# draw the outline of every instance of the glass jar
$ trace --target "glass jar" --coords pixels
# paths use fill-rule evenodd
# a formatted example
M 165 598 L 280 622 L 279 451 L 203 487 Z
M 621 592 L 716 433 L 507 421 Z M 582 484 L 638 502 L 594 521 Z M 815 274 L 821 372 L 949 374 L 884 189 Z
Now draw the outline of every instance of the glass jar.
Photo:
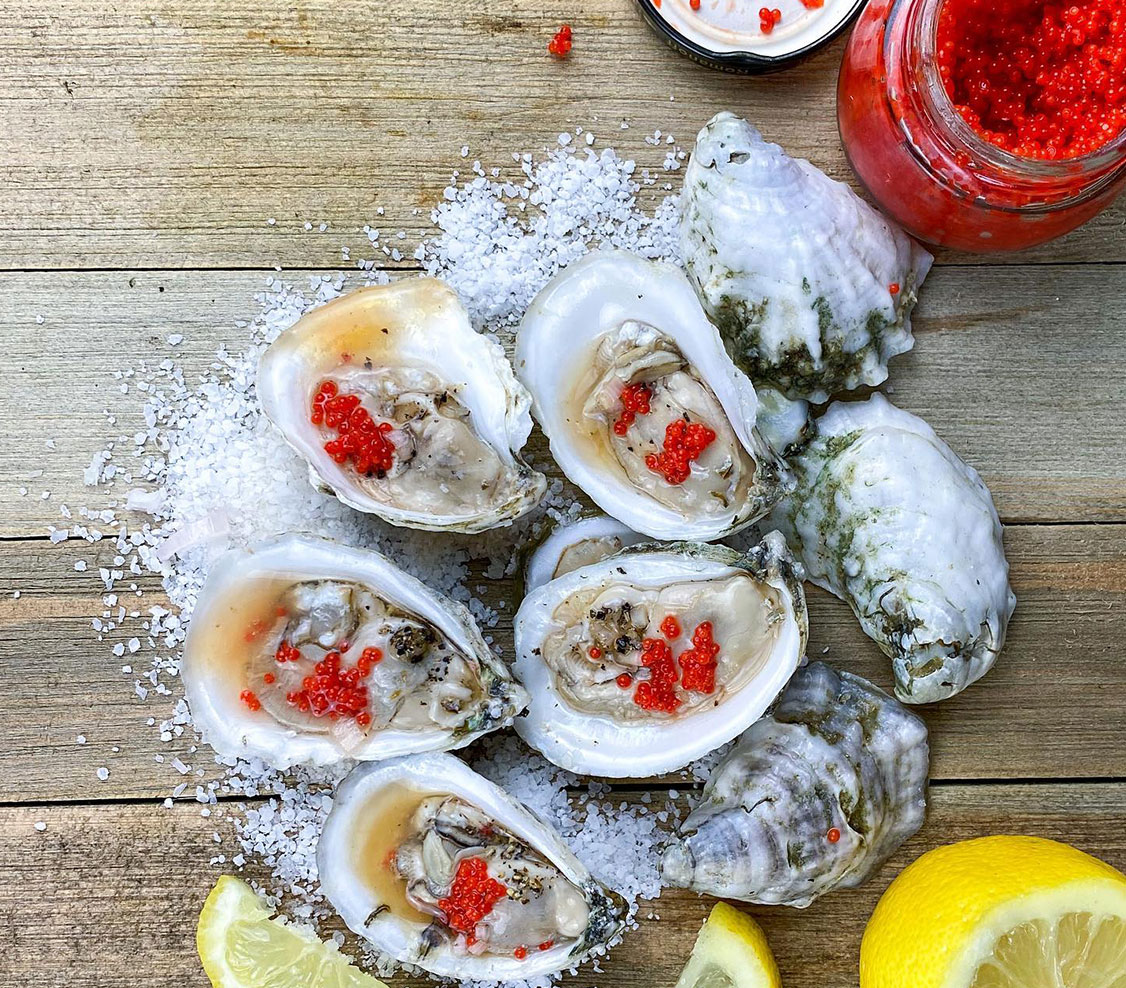
M 1073 230 L 1106 208 L 1126 184 L 1126 130 L 1096 152 L 1072 159 L 1044 160 L 1016 156 L 978 137 L 957 111 L 940 77 L 936 55 L 937 28 L 944 0 L 873 0 L 861 14 L 847 47 L 838 82 L 838 122 L 846 154 L 861 183 L 884 211 L 917 238 L 933 244 L 975 251 L 1015 250 L 1043 243 Z

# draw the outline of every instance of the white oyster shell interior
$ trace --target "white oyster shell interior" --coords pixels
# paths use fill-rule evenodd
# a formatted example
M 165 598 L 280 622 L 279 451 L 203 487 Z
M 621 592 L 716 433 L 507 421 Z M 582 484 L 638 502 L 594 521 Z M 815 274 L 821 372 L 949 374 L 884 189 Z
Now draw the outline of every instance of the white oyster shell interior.
M 213 749 L 227 756 L 258 757 L 281 769 L 300 763 L 329 764 L 349 758 L 375 760 L 415 752 L 462 747 L 489 730 L 509 725 L 527 699 L 502 662 L 492 654 L 466 607 L 434 592 L 377 553 L 309 537 L 291 535 L 228 553 L 214 565 L 197 603 L 184 650 L 182 674 L 195 725 Z M 350 689 L 330 699 L 329 688 Z M 312 689 L 304 685 L 306 677 L 315 677 Z M 339 676 L 323 665 L 335 663 Z
M 816 438 L 790 462 L 798 475 L 799 489 L 775 511 L 770 521 L 785 533 L 812 581 L 850 603 L 864 630 L 892 658 L 896 696 L 908 703 L 927 703 L 953 696 L 984 675 L 997 660 L 1015 604 L 1002 542 L 1002 528 L 989 491 L 975 470 L 963 462 L 923 420 L 892 405 L 880 394 L 864 402 L 835 403 L 816 421 Z
M 909 316 L 933 259 L 929 254 L 842 183 L 836 182 L 805 160 L 792 158 L 731 112 L 721 112 L 701 129 L 686 172 L 681 200 L 681 238 L 685 266 L 713 323 L 718 327 L 735 362 L 759 385 L 771 385 L 792 398 L 822 402 L 836 392 L 885 381 L 889 359 L 913 347 Z
M 441 281 L 429 278 L 408 278 L 389 285 L 363 288 L 314 310 L 278 337 L 262 357 L 256 386 L 264 411 L 310 466 L 313 481 L 356 509 L 376 514 L 395 524 L 419 529 L 479 532 L 508 522 L 535 506 L 546 490 L 546 479 L 523 464 L 519 454 L 531 431 L 530 398 L 515 377 L 500 345 L 475 332 L 457 295 Z M 325 384 L 341 399 L 354 397 L 384 438 L 387 460 L 368 460 L 341 447 L 345 434 L 362 427 L 345 416 L 343 428 L 326 415 L 314 423 L 314 399 Z
M 415 964 L 433 974 L 463 980 L 522 980 L 567 969 L 606 945 L 621 929 L 621 900 L 596 882 L 553 830 L 498 788 L 451 755 L 427 754 L 356 768 L 337 791 L 318 846 L 318 868 L 322 889 L 349 928 L 400 962 Z M 479 919 L 457 916 L 448 908 L 460 871 L 478 868 L 505 889 Z
M 647 541 L 648 537 L 635 532 L 612 517 L 605 515 L 591 515 L 567 524 L 558 524 L 544 540 L 529 553 L 525 567 L 525 594 L 556 578 L 586 565 L 600 561 L 628 546 Z
M 595 251 L 563 270 L 534 300 L 525 315 L 517 338 L 516 371 L 533 395 L 535 415 L 550 441 L 552 454 L 564 473 L 605 511 L 632 529 L 660 539 L 713 540 L 747 525 L 764 514 L 781 495 L 784 485 L 783 467 L 754 430 L 757 401 L 751 382 L 732 364 L 681 270 L 619 251 Z M 711 436 L 682 469 L 672 466 L 670 438 L 679 428 L 688 443 L 694 430 Z M 645 410 L 634 412 L 626 406 L 627 388 L 643 390 Z
M 541 585 L 525 598 L 515 618 L 516 671 L 532 695 L 528 713 L 515 724 L 518 734 L 552 761 L 570 771 L 610 777 L 643 777 L 678 768 L 734 738 L 760 716 L 789 679 L 804 654 L 806 635 L 805 603 L 782 539 L 775 533 L 745 556 L 724 547 L 679 543 L 665 547 L 639 545 Z M 711 662 L 711 674 L 687 671 L 700 662 Z M 705 624 L 711 634 L 697 637 Z

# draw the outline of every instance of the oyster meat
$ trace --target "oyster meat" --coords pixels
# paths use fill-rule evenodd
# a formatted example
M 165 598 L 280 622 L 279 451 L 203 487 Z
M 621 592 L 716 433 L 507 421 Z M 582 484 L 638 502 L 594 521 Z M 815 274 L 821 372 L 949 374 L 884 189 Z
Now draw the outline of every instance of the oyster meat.
M 730 112 L 721 112 L 700 131 L 686 172 L 682 196 L 681 237 L 685 267 L 711 320 L 716 324 L 732 357 L 756 384 L 775 387 L 789 397 L 822 402 L 834 393 L 886 380 L 888 359 L 913 347 L 910 316 L 933 257 L 844 185 L 829 178 L 807 161 L 791 158 L 777 145 L 765 142 L 757 130 Z
M 623 929 L 624 901 L 595 880 L 553 830 L 497 787 L 451 755 L 427 753 L 358 767 L 338 789 L 318 846 L 317 861 L 322 890 L 349 928 L 400 962 L 414 964 L 437 976 L 467 980 L 511 981 L 559 972 L 604 949 Z
M 531 695 L 529 710 L 516 724 L 517 733 L 549 759 L 570 771 L 610 777 L 643 777 L 678 768 L 734 738 L 760 716 L 787 682 L 805 652 L 807 622 L 804 597 L 782 537 L 774 533 L 744 555 L 726 547 L 694 543 L 640 544 L 556 578 L 534 590 L 524 600 L 515 618 L 516 670 Z
M 773 712 L 753 725 L 709 777 L 697 807 L 690 813 L 662 857 L 662 874 L 667 884 L 754 903 L 804 907 L 831 890 L 861 885 L 924 821 L 929 755 L 926 727 L 921 719 L 861 677 L 816 662 L 800 670 L 782 694 Z
M 184 651 L 182 675 L 194 722 L 205 740 L 222 755 L 260 758 L 281 769 L 299 763 L 328 764 L 348 758 L 374 760 L 415 752 L 462 747 L 488 731 L 509 725 L 526 703 L 526 694 L 487 645 L 467 608 L 433 591 L 377 553 L 309 537 L 292 535 L 228 553 L 214 566 L 197 602 Z
M 528 555 L 525 565 L 525 594 L 556 578 L 586 565 L 598 562 L 628 546 L 647 541 L 649 537 L 638 534 L 609 516 L 598 514 L 584 517 L 570 523 L 557 525 Z
M 784 467 L 754 430 L 757 400 L 749 380 L 734 366 L 680 269 L 619 251 L 595 251 L 569 266 L 544 287 L 526 312 L 517 338 L 516 371 L 532 393 L 535 415 L 550 441 L 552 454 L 564 473 L 604 510 L 633 530 L 660 539 L 714 540 L 739 529 L 765 514 L 787 489 Z
M 312 311 L 276 339 L 261 358 L 256 389 L 264 411 L 309 464 L 312 483 L 353 507 L 404 527 L 473 533 L 506 524 L 532 508 L 547 490 L 544 476 L 530 469 L 519 456 L 531 430 L 530 397 L 516 379 L 500 345 L 475 332 L 455 292 L 439 280 L 421 277 L 358 290 Z
M 996 662 L 1016 600 L 1009 586 L 1000 522 L 989 492 L 975 470 L 963 462 L 922 420 L 895 407 L 879 394 L 864 402 L 834 403 L 816 422 L 816 436 L 790 461 L 798 477 L 798 490 L 774 512 L 770 522 L 784 532 L 811 580 L 849 603 L 865 631 L 892 660 L 896 695 L 906 703 L 936 702 L 956 694 L 985 674 Z

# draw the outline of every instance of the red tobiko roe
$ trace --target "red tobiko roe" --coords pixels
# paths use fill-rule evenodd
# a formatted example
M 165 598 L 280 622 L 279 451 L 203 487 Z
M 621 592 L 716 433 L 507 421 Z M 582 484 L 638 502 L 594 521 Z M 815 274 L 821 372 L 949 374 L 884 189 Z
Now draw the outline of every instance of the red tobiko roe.
M 315 665 L 313 674 L 305 677 L 299 689 L 287 693 L 286 700 L 292 706 L 317 718 L 324 717 L 334 720 L 342 718 L 354 720 L 357 725 L 366 728 L 371 724 L 368 691 L 361 681 L 369 676 L 373 666 L 382 659 L 382 652 L 376 648 L 365 648 L 354 668 L 344 667 L 340 651 L 331 651 Z M 277 653 L 296 651 L 299 659 L 300 652 L 283 642 Z M 277 657 L 279 664 L 297 659 Z
M 333 381 L 323 381 L 313 398 L 310 422 L 338 433 L 338 438 L 324 442 L 323 448 L 335 462 L 342 465 L 351 462 L 358 474 L 383 476 L 393 467 L 395 448 L 387 435 L 394 429 L 390 422 L 377 423 L 363 406 L 359 395 L 339 392 L 338 386 Z
M 625 436 L 638 415 L 648 415 L 650 411 L 651 392 L 645 384 L 629 384 L 623 390 L 620 397 L 622 411 L 613 426 L 614 433 L 619 436 Z
M 487 862 L 479 857 L 461 859 L 452 883 L 449 896 L 438 901 L 438 906 L 446 916 L 446 923 L 452 929 L 465 935 L 470 946 L 476 942 L 475 931 L 477 925 L 507 893 L 506 887 L 488 875 Z
M 721 648 L 714 640 L 712 623 L 703 621 L 695 630 L 692 637 L 692 648 L 682 653 L 678 660 L 682 670 L 682 685 L 685 690 L 710 694 L 715 691 L 716 658 Z
M 565 23 L 556 33 L 548 44 L 548 52 L 559 58 L 566 58 L 572 49 L 572 28 Z
M 717 437 L 715 431 L 701 423 L 689 423 L 682 419 L 674 419 L 666 428 L 663 450 L 658 454 L 650 454 L 645 458 L 646 465 L 651 471 L 660 474 L 670 484 L 677 485 L 687 480 L 690 474 L 690 464 L 699 458 Z
M 945 0 L 937 26 L 938 66 L 947 93 L 966 123 L 984 140 L 1015 155 L 1037 159 L 1072 159 L 1098 150 L 1126 129 L 1126 5 L 1120 0 L 1073 0 L 1069 3 L 1049 3 L 1042 0 Z

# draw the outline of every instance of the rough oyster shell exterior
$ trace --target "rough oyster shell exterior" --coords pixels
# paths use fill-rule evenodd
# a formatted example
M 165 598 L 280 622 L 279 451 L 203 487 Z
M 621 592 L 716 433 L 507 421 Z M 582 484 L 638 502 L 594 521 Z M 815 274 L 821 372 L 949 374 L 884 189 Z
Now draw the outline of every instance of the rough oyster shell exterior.
M 816 421 L 816 437 L 790 461 L 800 484 L 796 492 L 776 509 L 769 522 L 781 530 L 807 571 L 808 578 L 849 603 L 865 631 L 892 660 L 896 695 L 907 703 L 935 702 L 956 694 L 985 674 L 997 660 L 1015 604 L 1002 543 L 1002 527 L 988 490 L 976 471 L 962 461 L 923 420 L 894 406 L 880 394 L 865 402 L 835 403 Z
M 910 316 L 933 257 L 841 183 L 834 181 L 806 161 L 792 158 L 734 113 L 721 112 L 701 130 L 685 174 L 681 205 L 681 239 L 685 266 L 713 323 L 717 326 L 733 359 L 755 384 L 775 387 L 788 397 L 823 402 L 834 393 L 885 381 L 889 359 L 912 348 Z
M 749 729 L 707 780 L 699 805 L 689 814 L 662 860 L 663 877 L 671 884 L 718 896 L 762 904 L 780 904 L 804 908 L 829 890 L 858 886 L 923 823 L 929 758 L 926 728 L 921 719 L 861 677 L 816 662 L 798 671 L 772 711 Z

